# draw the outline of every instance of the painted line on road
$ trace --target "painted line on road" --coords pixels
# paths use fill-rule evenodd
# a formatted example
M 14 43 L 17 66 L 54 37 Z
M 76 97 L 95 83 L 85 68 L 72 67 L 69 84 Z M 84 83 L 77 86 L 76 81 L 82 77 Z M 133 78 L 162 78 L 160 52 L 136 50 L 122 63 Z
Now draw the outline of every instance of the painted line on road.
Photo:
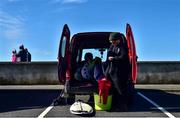
M 37 118 L 44 118 L 44 117 L 54 106 L 53 102 L 52 104 L 43 111 Z
M 158 109 L 168 116 L 170 118 L 177 118 L 174 116 L 162 107 L 158 105 L 158 104 L 151 100 L 147 97 L 142 94 L 143 93 L 137 92 L 138 96 L 139 95 L 146 100 L 156 107 L 158 108 L 156 109 Z

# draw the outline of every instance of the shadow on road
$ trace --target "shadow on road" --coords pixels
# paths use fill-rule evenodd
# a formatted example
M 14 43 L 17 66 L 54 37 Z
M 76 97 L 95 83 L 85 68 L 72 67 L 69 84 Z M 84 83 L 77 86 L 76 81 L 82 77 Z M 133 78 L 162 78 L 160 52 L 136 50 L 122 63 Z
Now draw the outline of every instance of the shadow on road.
M 59 95 L 60 91 L 54 90 L 1 90 L 0 93 L 0 113 L 7 112 L 23 110 L 32 109 L 45 108 L 49 106 L 55 98 Z M 140 89 L 136 89 L 136 91 L 141 93 L 158 104 L 159 105 L 170 112 L 180 112 L 180 95 L 172 93 L 170 93 L 160 90 Z M 127 113 L 128 112 L 148 112 L 159 111 L 156 107 L 151 104 L 137 94 L 136 94 L 134 99 L 134 103 L 130 106 L 129 105 Z M 60 115 L 65 116 L 63 115 L 68 116 L 69 112 L 69 107 L 70 106 L 65 107 L 57 106 Z M 102 115 L 98 115 L 99 110 L 92 116 L 103 116 L 103 111 L 102 113 L 101 111 Z M 68 113 L 63 113 L 61 114 L 61 112 L 68 112 Z M 115 112 L 116 111 L 111 111 L 111 113 Z M 110 112 L 106 112 L 106 114 L 108 113 Z
M 156 103 L 160 106 L 167 110 L 167 111 L 172 112 L 180 112 L 180 91 L 179 93 L 174 91 L 175 92 L 171 92 L 173 91 L 169 92 L 161 90 L 147 89 L 136 89 L 136 91 L 141 93 Z M 137 98 L 135 98 L 137 103 L 138 103 L 139 99 L 140 98 L 135 97 Z M 154 107 L 154 106 L 150 109 L 154 110 L 158 109 Z M 134 103 L 135 106 L 138 106 L 138 104 Z M 138 109 L 135 110 L 138 111 Z M 141 98 L 142 100 L 142 97 Z
M 8 112 L 22 110 L 31 109 L 35 109 L 47 107 L 51 104 L 53 99 L 58 96 L 59 92 L 60 91 L 44 90 L 0 90 L 0 113 L 4 112 Z

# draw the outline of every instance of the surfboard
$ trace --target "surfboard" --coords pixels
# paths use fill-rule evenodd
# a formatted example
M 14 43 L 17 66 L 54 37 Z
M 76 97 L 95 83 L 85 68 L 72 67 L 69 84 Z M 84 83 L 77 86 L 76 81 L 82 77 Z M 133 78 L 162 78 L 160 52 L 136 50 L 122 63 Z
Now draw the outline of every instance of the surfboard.
M 75 103 L 71 105 L 70 110 L 71 113 L 74 114 L 89 114 L 93 113 L 93 108 L 88 104 L 82 101 L 76 101 Z

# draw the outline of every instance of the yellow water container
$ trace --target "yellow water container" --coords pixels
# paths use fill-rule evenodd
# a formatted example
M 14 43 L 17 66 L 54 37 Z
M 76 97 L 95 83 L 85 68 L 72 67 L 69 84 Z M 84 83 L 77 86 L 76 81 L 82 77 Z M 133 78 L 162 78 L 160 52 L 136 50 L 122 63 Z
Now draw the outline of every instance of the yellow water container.
M 112 95 L 110 95 L 108 96 L 106 104 L 103 104 L 103 97 L 101 95 L 101 100 L 102 102 L 100 102 L 100 96 L 96 93 L 94 93 L 94 98 L 95 110 L 97 110 L 106 111 L 107 109 L 107 111 L 111 109 L 112 99 Z

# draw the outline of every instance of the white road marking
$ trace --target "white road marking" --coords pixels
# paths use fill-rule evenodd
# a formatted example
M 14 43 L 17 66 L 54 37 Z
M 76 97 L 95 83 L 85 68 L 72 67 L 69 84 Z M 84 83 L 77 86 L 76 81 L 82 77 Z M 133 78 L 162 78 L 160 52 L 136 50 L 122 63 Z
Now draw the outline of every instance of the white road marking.
M 44 118 L 45 115 L 54 107 L 53 102 L 50 106 L 45 109 L 46 110 L 42 112 L 37 118 Z
M 180 110 L 180 107 L 164 107 L 164 109 L 169 110 Z M 153 108 L 156 109 L 158 108 Z
M 156 109 L 158 109 L 168 116 L 170 118 L 177 118 L 174 116 L 162 107 L 157 104 L 153 101 L 148 98 L 139 92 L 136 93 L 139 95 L 152 104 L 156 107 L 158 108 Z

